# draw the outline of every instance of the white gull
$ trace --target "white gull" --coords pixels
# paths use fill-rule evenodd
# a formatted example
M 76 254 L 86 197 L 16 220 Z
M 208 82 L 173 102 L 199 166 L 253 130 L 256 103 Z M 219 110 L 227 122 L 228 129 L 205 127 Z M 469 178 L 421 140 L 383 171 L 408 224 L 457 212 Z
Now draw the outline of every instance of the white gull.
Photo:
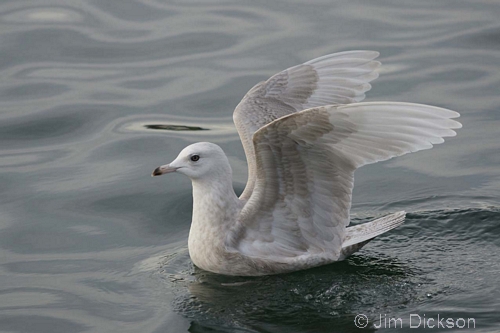
M 193 214 L 188 243 L 190 257 L 195 265 L 205 270 L 221 274 L 247 276 L 275 274 L 305 269 L 342 260 L 359 249 L 373 238 L 404 223 L 405 212 L 398 212 L 365 224 L 349 227 L 354 170 L 362 166 L 431 147 L 444 141 L 443 137 L 456 136 L 454 129 L 461 128 L 461 124 L 451 118 L 460 117 L 457 112 L 428 105 L 394 102 L 377 102 L 359 103 L 371 87 L 369 83 L 379 75 L 374 71 L 381 64 L 375 60 L 379 53 L 371 51 L 352 51 L 327 55 L 285 70 L 258 84 L 251 89 L 235 109 L 233 117 L 245 151 L 249 173 L 247 185 L 238 199 L 232 187 L 232 171 L 226 155 L 219 146 L 206 142 L 195 143 L 183 149 L 175 160 L 154 170 L 153 176 L 174 172 L 186 175 L 193 181 Z

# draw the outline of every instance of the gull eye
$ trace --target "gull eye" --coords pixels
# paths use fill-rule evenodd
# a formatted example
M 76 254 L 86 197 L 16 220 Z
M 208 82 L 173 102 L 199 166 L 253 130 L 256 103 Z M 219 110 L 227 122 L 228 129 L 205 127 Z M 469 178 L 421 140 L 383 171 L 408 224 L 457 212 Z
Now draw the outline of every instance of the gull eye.
M 192 155 L 190 158 L 190 160 L 195 162 L 199 160 L 200 158 L 200 156 L 198 155 Z

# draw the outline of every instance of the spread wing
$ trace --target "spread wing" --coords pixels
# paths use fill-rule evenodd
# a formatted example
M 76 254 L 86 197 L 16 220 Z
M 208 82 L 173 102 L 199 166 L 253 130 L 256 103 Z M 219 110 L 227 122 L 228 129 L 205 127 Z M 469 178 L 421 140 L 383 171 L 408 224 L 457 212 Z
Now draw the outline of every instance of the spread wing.
M 254 134 L 253 143 L 256 154 L 256 179 L 253 193 L 245 205 L 234 228 L 225 241 L 228 250 L 237 251 L 249 256 L 280 260 L 301 256 L 329 253 L 335 261 L 339 256 L 349 218 L 354 170 L 361 166 L 419 150 L 426 149 L 443 142 L 443 138 L 456 135 L 454 130 L 461 127 L 460 123 L 451 119 L 460 116 L 456 112 L 431 106 L 406 103 L 376 102 L 372 103 L 357 103 L 339 106 L 326 106 L 309 109 L 280 118 L 263 127 Z
M 245 96 L 234 111 L 233 118 L 244 148 L 247 160 L 249 176 L 246 187 L 240 198 L 248 199 L 251 195 L 255 180 L 255 155 L 252 140 L 252 136 L 258 129 L 274 120 L 293 113 L 317 106 L 336 104 L 347 104 L 361 101 L 365 97 L 364 93 L 372 87 L 368 83 L 379 76 L 374 70 L 380 66 L 379 62 L 372 60 L 380 54 L 373 51 L 351 51 L 327 55 L 285 70 L 254 86 Z

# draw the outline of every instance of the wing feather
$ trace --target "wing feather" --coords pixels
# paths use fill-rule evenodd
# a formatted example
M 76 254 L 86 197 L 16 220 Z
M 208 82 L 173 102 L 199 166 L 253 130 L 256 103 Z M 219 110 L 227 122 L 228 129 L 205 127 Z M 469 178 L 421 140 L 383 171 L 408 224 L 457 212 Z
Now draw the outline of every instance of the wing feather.
M 253 136 L 253 144 L 256 155 L 256 176 L 254 190 L 244 207 L 235 226 L 226 239 L 226 247 L 231 251 L 237 251 L 249 256 L 255 256 L 283 262 L 299 256 L 329 255 L 332 261 L 340 257 L 347 226 L 349 221 L 354 170 L 361 166 L 419 150 L 431 148 L 434 144 L 443 143 L 443 137 L 454 136 L 462 124 L 452 119 L 460 116 L 456 112 L 431 106 L 407 103 L 378 102 L 374 103 L 357 103 L 348 105 L 315 107 L 279 118 L 259 129 Z
M 240 198 L 245 200 L 249 198 L 254 187 L 256 167 L 254 147 L 252 140 L 253 134 L 268 123 L 284 116 L 317 106 L 333 104 L 347 104 L 361 101 L 365 97 L 364 93 L 371 88 L 370 82 L 379 76 L 375 71 L 381 64 L 374 60 L 380 53 L 372 51 L 350 51 L 327 55 L 287 69 L 258 84 L 251 89 L 236 108 L 233 117 L 245 151 L 248 165 L 249 178 L 245 189 Z

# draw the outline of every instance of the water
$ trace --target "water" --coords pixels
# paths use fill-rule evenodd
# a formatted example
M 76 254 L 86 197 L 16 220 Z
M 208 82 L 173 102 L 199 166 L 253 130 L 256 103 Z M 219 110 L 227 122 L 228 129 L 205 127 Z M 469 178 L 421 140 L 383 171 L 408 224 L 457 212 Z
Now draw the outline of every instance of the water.
M 333 3 L 329 1 L 190 1 L 124 0 L 104 1 L 62 0 L 10 1 L 0 3 L 0 326 L 2 332 L 356 332 L 355 315 L 365 314 L 370 322 L 365 331 L 376 331 L 380 318 L 402 318 L 402 331 L 413 331 L 408 320 L 413 313 L 428 318 L 475 318 L 475 332 L 491 332 L 500 330 L 500 249 L 500 142 L 498 138 L 500 122 L 500 26 L 498 22 L 500 11 L 497 0 L 389 1 L 357 1 Z M 381 52 L 382 71 L 366 101 L 386 100 L 425 103 L 460 111 L 463 127 L 458 136 L 435 148 L 362 168 L 356 174 L 353 208 L 354 222 L 363 222 L 402 208 L 409 212 L 405 225 L 379 238 L 345 262 L 291 274 L 257 278 L 227 278 L 193 268 L 186 251 L 192 201 L 190 181 L 178 175 L 151 179 L 151 170 L 170 161 L 189 143 L 205 140 L 220 144 L 230 157 L 237 191 L 242 191 L 247 176 L 244 154 L 232 121 L 232 111 L 246 91 L 256 83 L 285 68 L 325 54 L 352 49 L 373 49 Z

